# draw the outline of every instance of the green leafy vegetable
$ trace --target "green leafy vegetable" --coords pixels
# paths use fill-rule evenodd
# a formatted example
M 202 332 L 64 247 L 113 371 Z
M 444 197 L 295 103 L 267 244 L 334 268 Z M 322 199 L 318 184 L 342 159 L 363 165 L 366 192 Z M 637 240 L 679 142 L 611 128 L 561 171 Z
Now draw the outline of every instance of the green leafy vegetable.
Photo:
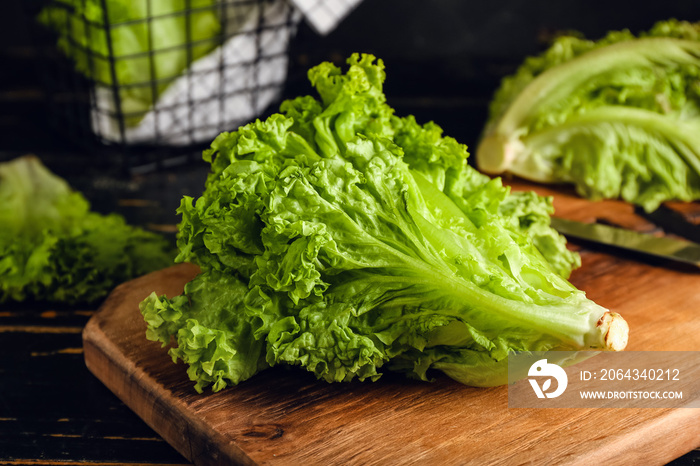
M 130 125 L 136 125 L 167 86 L 185 70 L 189 63 L 205 55 L 218 45 L 221 26 L 216 11 L 218 0 L 57 0 L 49 3 L 40 13 L 39 21 L 59 33 L 58 46 L 64 54 L 74 60 L 76 68 L 80 73 L 104 86 L 118 85 L 121 111 L 127 115 L 126 122 Z
M 397 118 L 383 95 L 384 66 L 370 55 L 352 55 L 346 75 L 329 62 L 317 66 L 308 73 L 322 100 L 306 96 L 282 103 L 281 113 L 218 136 L 203 156 L 212 167 L 202 197 L 182 199 L 178 260 L 199 264 L 202 273 L 186 285 L 184 293 L 171 299 L 153 294 L 140 304 L 149 339 L 168 344 L 174 336 L 177 345 L 169 350 L 173 360 L 183 359 L 198 392 L 210 384 L 215 391 L 247 379 L 264 368 L 279 364 L 300 365 L 325 381 L 376 380 L 383 366 L 426 380 L 430 369 L 438 369 L 465 384 L 490 385 L 505 383 L 505 365 L 508 351 L 589 348 L 622 349 L 627 337 L 625 320 L 590 301 L 554 270 L 567 274 L 578 257 L 565 250 L 563 240 L 547 226 L 552 203 L 533 194 L 510 194 L 499 178 L 491 180 L 467 165 L 467 150 L 432 123 L 420 126 L 413 117 Z
M 675 199 L 687 201 L 700 199 L 700 24 L 672 20 L 657 23 L 651 30 L 636 37 L 628 31 L 612 32 L 598 42 L 567 36 L 561 37 L 541 56 L 528 58 L 513 76 L 504 79 L 491 104 L 490 119 L 477 152 L 477 163 L 482 170 L 495 174 L 507 171 L 534 181 L 574 183 L 580 195 L 593 199 L 620 197 L 651 211 L 664 201 Z
M 52 173 L 35 157 L 24 157 L 0 164 L 0 269 L 0 303 L 8 300 L 21 301 L 28 299 L 70 303 L 89 303 L 104 297 L 114 286 L 134 277 L 173 264 L 167 240 L 158 235 L 127 225 L 122 217 L 115 214 L 104 216 L 90 211 L 88 202 L 80 193 L 72 191 L 66 182 Z

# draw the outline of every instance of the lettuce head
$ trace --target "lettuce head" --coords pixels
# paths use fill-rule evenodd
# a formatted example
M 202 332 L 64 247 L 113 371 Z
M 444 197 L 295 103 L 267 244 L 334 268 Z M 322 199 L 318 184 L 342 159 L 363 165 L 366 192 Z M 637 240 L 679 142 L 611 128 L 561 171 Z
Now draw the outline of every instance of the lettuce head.
M 487 386 L 506 383 L 505 363 L 511 350 L 622 349 L 628 340 L 625 320 L 590 301 L 565 279 L 579 258 L 567 250 L 563 239 L 549 227 L 551 200 L 528 193 L 510 193 L 499 179 L 491 179 L 467 165 L 467 147 L 448 137 L 433 123 L 419 125 L 413 117 L 396 117 L 382 90 L 385 74 L 383 63 L 370 55 L 350 56 L 346 73 L 331 63 L 322 63 L 308 72 L 319 97 L 305 96 L 283 102 L 279 113 L 217 137 L 203 157 L 212 166 L 201 197 L 182 199 L 178 260 L 199 264 L 202 272 L 185 286 L 184 293 L 171 299 L 153 294 L 140 304 L 149 339 L 173 345 L 169 355 L 185 362 L 197 391 L 211 385 L 214 391 L 240 383 L 267 367 L 283 364 L 299 366 L 328 382 L 377 379 L 385 367 L 426 381 L 434 369 L 468 385 Z
M 80 193 L 71 189 L 67 182 L 50 171 L 35 157 L 27 156 L 0 164 L 0 302 L 33 300 L 74 304 L 93 303 L 105 297 L 116 285 L 135 277 L 171 264 L 173 257 L 170 244 L 160 235 L 127 224 L 119 214 L 104 215 L 91 211 L 87 199 Z

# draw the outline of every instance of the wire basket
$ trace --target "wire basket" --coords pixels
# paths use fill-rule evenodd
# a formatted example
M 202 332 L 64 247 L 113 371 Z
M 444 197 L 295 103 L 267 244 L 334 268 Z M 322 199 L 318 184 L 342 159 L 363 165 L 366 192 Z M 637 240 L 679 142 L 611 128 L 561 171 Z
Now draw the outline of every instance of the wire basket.
M 284 0 L 76 0 L 50 0 L 36 18 L 52 36 L 49 56 L 43 61 L 47 68 L 43 71 L 51 124 L 65 136 L 83 145 L 99 144 L 100 154 L 118 155 L 121 164 L 130 169 L 144 171 L 189 159 L 222 131 L 230 131 L 258 116 L 281 95 L 287 77 L 288 49 L 301 15 Z

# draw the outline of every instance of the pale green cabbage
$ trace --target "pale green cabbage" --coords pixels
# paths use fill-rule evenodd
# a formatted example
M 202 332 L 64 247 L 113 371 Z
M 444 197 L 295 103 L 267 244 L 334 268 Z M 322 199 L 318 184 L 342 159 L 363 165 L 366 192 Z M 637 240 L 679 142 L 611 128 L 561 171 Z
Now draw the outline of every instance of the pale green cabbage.
M 477 151 L 477 162 L 480 169 L 491 174 L 509 172 L 533 181 L 549 183 L 573 183 L 579 194 L 591 199 L 621 198 L 651 211 L 667 200 L 700 200 L 700 24 L 670 20 L 658 23 L 648 32 L 635 36 L 628 31 L 612 32 L 597 42 L 570 36 L 559 37 L 541 56 L 527 58 L 514 75 L 504 79 L 491 104 L 489 121 Z

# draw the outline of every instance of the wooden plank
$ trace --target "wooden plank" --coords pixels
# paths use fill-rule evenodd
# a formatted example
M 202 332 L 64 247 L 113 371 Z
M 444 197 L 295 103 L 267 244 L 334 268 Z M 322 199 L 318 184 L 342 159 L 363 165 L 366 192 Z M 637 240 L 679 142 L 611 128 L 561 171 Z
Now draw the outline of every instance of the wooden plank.
M 137 464 L 186 463 L 184 458 L 143 422 L 87 370 L 84 363 L 81 333 L 12 332 L 0 333 L 0 346 L 3 359 L 0 369 L 0 464 Z M 49 326 L 53 322 L 62 328 L 65 323 L 60 313 L 54 319 L 41 317 L 42 311 L 19 311 L 10 311 L 10 317 L 0 317 L 0 322 L 22 320 L 21 326 L 30 326 L 34 330 Z M 76 317 L 65 315 L 72 325 L 79 324 Z M 83 316 L 82 329 L 88 318 Z M 13 303 L 15 310 L 21 306 Z
M 327 384 L 298 369 L 272 368 L 237 386 L 217 393 L 196 394 L 185 373 L 185 365 L 175 365 L 158 343 L 147 342 L 138 303 L 152 291 L 173 296 L 198 272 L 196 267 L 184 264 L 140 278 L 117 288 L 86 327 L 83 335 L 85 360 L 89 369 L 161 436 L 195 464 L 388 464 L 404 463 L 449 464 L 547 463 L 558 464 L 663 464 L 700 445 L 700 414 L 694 409 L 507 409 L 507 387 L 482 389 L 463 386 L 443 376 L 433 383 L 411 381 L 387 373 L 376 383 Z M 584 251 L 582 268 L 575 272 L 571 281 L 600 304 L 624 315 L 631 327 L 629 350 L 700 350 L 700 320 L 695 316 L 700 308 L 699 273 L 690 270 L 636 262 L 598 252 Z M 650 226 L 636 217 L 630 207 L 618 202 L 591 203 L 567 194 L 556 195 L 558 215 L 589 221 L 606 218 L 641 230 Z

